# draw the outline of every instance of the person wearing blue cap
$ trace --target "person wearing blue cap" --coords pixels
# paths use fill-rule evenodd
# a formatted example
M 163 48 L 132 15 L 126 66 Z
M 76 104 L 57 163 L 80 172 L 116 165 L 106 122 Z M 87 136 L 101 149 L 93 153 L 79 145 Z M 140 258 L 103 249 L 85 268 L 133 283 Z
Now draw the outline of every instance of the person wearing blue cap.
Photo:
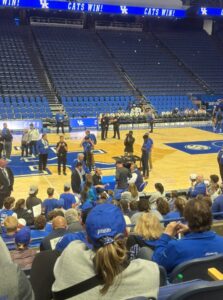
M 13 262 L 18 264 L 21 268 L 22 269 L 30 269 L 34 258 L 37 252 L 37 250 L 28 248 L 31 238 L 31 231 L 28 227 L 24 227 L 18 231 L 15 235 L 15 238 L 16 250 L 10 251 L 10 254 Z
M 54 268 L 55 281 L 52 287 L 53 294 L 56 299 L 59 296 L 67 296 L 69 290 L 69 299 L 98 299 L 103 296 L 103 300 L 114 299 L 125 299 L 138 296 L 152 297 L 157 298 L 159 286 L 159 270 L 158 265 L 149 261 L 145 262 L 144 260 L 138 259 L 128 262 L 128 252 L 126 246 L 126 224 L 122 212 L 118 207 L 111 204 L 100 204 L 91 210 L 86 221 L 86 230 L 89 242 L 93 245 L 93 250 L 88 249 L 85 243 L 76 240 L 69 244 L 58 259 Z

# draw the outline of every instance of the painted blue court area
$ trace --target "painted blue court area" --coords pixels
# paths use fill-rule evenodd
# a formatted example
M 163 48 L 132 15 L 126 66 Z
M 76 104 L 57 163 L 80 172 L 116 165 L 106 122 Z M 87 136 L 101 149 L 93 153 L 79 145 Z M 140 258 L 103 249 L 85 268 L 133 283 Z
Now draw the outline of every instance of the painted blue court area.
M 11 160 L 12 160 L 9 164 L 9 166 L 12 170 L 15 176 L 17 177 L 28 176 L 32 176 L 51 175 L 51 171 L 47 168 L 47 170 L 40 174 L 38 171 L 38 158 L 34 157 L 28 157 L 23 160 L 20 160 L 21 156 L 20 155 L 21 152 L 20 147 L 15 147 L 16 152 L 18 152 L 18 155 L 11 156 Z M 48 166 L 53 165 L 57 165 L 57 160 L 56 149 L 55 145 L 51 145 L 50 148 L 48 159 Z M 73 160 L 77 158 L 77 154 L 81 152 L 79 151 L 75 151 L 73 152 L 69 152 L 67 155 L 67 167 L 71 167 Z M 115 164 L 113 163 L 105 163 L 96 161 L 95 163 L 97 168 L 98 167 L 102 169 L 102 170 L 115 168 Z M 106 154 L 106 152 L 102 150 L 98 149 L 100 150 L 94 150 L 95 155 L 96 154 L 102 154 L 100 155 Z
M 210 132 L 218 134 L 222 134 L 222 132 L 220 132 L 220 128 L 218 127 L 215 132 L 213 129 L 213 126 L 207 125 L 209 126 L 197 126 L 192 128 L 200 129 L 201 130 Z M 222 128 L 221 129 L 222 131 Z
M 199 154 L 204 154 L 217 153 L 223 145 L 223 140 L 214 140 L 210 141 L 201 141 L 185 142 L 171 143 L 167 143 L 165 144 L 175 149 L 179 150 L 188 154 L 194 155 Z

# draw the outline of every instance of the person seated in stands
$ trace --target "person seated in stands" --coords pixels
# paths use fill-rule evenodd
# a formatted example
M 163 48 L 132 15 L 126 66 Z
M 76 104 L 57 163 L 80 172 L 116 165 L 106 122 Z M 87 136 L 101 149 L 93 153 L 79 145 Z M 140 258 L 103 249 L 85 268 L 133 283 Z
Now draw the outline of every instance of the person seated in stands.
M 53 231 L 43 239 L 40 245 L 40 251 L 49 250 L 54 250 L 56 246 L 56 244 L 60 239 L 63 236 L 67 233 L 67 223 L 65 218 L 60 216 L 58 216 L 54 218 L 52 222 Z
M 131 173 L 132 177 L 128 180 L 128 184 L 135 183 L 136 186 L 138 191 L 139 191 L 140 187 L 143 183 L 143 176 L 141 174 L 140 170 L 138 169 L 136 164 L 135 163 L 131 163 L 130 168 Z
M 15 249 L 15 242 L 14 242 L 16 231 L 17 233 L 18 226 L 18 222 L 17 218 L 16 218 L 12 216 L 8 216 L 10 217 L 6 217 L 4 221 L 4 226 L 5 232 L 3 232 L 2 237 L 3 240 L 6 244 L 9 250 Z
M 213 202 L 212 207 L 212 213 L 216 213 L 218 215 L 214 215 L 214 219 L 219 220 L 223 219 L 223 194 L 220 195 L 216 198 L 215 199 Z M 222 214 L 218 214 L 221 212 L 222 212 Z
M 156 210 L 150 210 L 150 208 L 149 199 L 145 198 L 140 198 L 138 202 L 138 212 L 135 213 L 131 218 L 131 220 L 132 224 L 136 224 L 140 216 L 145 212 L 150 212 L 154 214 L 158 217 L 159 220 L 162 220 L 163 218 L 161 214 Z
M 97 193 L 101 193 L 101 192 L 105 191 L 106 186 L 108 186 L 108 184 L 103 184 L 102 179 L 102 170 L 99 168 L 95 168 L 95 173 L 92 177 L 93 185 L 96 189 Z
M 129 204 L 129 210 L 130 208 L 129 214 L 130 220 L 131 218 L 134 214 L 138 212 L 138 201 L 134 200 L 135 201 L 131 201 Z
M 71 295 L 70 299 L 97 299 L 103 297 L 107 299 L 125 299 L 138 296 L 138 295 L 157 298 L 159 283 L 159 270 L 157 265 L 149 261 L 138 260 L 134 260 L 129 263 L 126 246 L 126 241 L 124 237 L 126 233 L 125 221 L 119 208 L 111 204 L 101 204 L 92 209 L 87 218 L 86 223 L 86 229 L 88 237 L 94 247 L 93 250 L 88 250 L 84 242 L 78 241 L 74 241 L 66 248 L 58 259 L 54 268 L 55 281 L 52 288 L 53 292 L 58 292 L 79 283 L 96 276 L 97 273 L 98 279 L 93 288 L 84 291 L 73 297 Z
M 60 196 L 60 199 L 63 199 L 63 207 L 66 211 L 67 210 L 71 208 L 76 206 L 78 201 L 78 200 L 74 195 L 74 194 L 70 192 L 71 190 L 71 185 L 69 183 L 65 183 L 67 184 L 64 184 L 64 194 L 63 192 Z
M 43 213 L 47 216 L 49 212 L 55 209 L 55 208 L 59 208 L 63 206 L 64 202 L 63 203 L 63 199 L 57 200 L 59 199 L 54 198 L 54 188 L 51 188 L 51 187 L 47 189 L 47 192 L 48 198 L 43 201 L 42 206 Z
M 81 211 L 81 214 L 80 223 L 82 227 L 82 229 L 78 232 L 71 232 L 67 233 L 60 239 L 56 245 L 56 250 L 62 252 L 69 244 L 75 240 L 80 240 L 84 242 L 89 249 L 93 248 L 92 247 L 92 245 L 88 243 L 85 227 L 86 220 L 88 215 L 92 209 L 92 207 Z
M 157 210 L 161 215 L 165 218 L 165 217 L 170 211 L 170 207 L 168 201 L 164 198 L 161 197 L 156 200 Z
M 133 233 L 128 236 L 127 243 L 127 249 L 129 250 L 130 254 L 130 259 L 135 259 L 141 247 L 148 247 L 152 250 L 154 250 L 158 240 L 163 232 L 163 228 L 161 224 L 159 219 L 154 214 L 150 213 L 143 213 L 139 218 L 134 228 Z
M 17 264 L 22 268 L 20 269 L 31 269 L 32 263 L 35 256 L 37 252 L 37 250 L 33 249 L 29 249 L 29 245 L 31 238 L 31 233 L 29 228 L 28 227 L 24 227 L 18 231 L 15 235 L 15 238 L 16 250 L 10 251 L 10 254 L 13 262 Z
M 42 204 L 42 203 L 41 199 L 37 197 L 38 191 L 38 187 L 34 185 L 31 185 L 29 191 L 29 196 L 26 200 L 26 205 L 27 209 L 32 211 L 32 207 L 36 206 L 37 205 Z
M 42 215 L 39 215 L 39 216 L 35 218 L 34 223 L 34 229 L 31 230 L 31 243 L 32 247 L 39 247 L 40 244 L 42 239 L 48 235 L 49 235 L 49 232 L 45 230 L 46 224 L 46 217 Z
M 177 198 L 174 203 L 174 210 L 170 212 L 165 215 L 164 219 L 168 220 L 169 219 L 178 219 L 183 217 L 183 215 L 186 204 L 187 201 L 185 197 L 181 196 L 177 197 Z
M 129 208 L 129 204 L 127 200 L 123 200 L 117 201 L 118 200 L 113 200 L 112 203 L 113 204 L 118 206 L 121 210 L 123 214 L 126 224 L 126 229 L 127 233 L 130 233 L 131 229 L 131 228 L 132 227 L 128 226 L 132 224 L 129 216 L 129 212 L 130 212 Z
M 97 199 L 97 195 L 95 187 L 94 188 L 91 174 L 88 174 L 86 178 L 86 182 L 83 188 L 83 191 L 87 193 L 87 197 L 91 202 L 95 202 Z
M 196 258 L 200 258 L 212 255 L 221 254 L 223 253 L 223 237 L 217 235 L 215 232 L 211 231 L 212 219 L 212 213 L 207 201 L 196 199 L 191 199 L 186 204 L 184 211 L 184 217 L 188 225 L 185 225 L 178 222 L 172 222 L 168 224 L 164 232 L 160 238 L 153 254 L 152 260 L 163 266 L 167 271 L 169 273 L 178 265 L 182 263 Z M 184 237 L 176 241 L 175 236 L 180 233 L 184 233 Z
M 12 263 L 11 257 L 9 252 L 0 236 L 0 263 L 1 267 L 0 278 L 1 285 L 0 290 L 1 299 L 16 299 L 33 300 L 33 294 L 31 285 L 29 281 L 25 275 L 21 270 L 18 265 Z
M 84 155 L 83 153 L 79 153 L 77 156 L 77 159 L 74 160 L 71 167 L 72 172 L 74 171 L 76 167 L 78 162 L 82 164 L 82 168 L 81 173 L 83 177 L 84 182 L 85 180 L 85 175 L 90 173 L 90 171 L 86 165 L 85 161 L 84 160 Z
M 161 197 L 165 198 L 166 194 L 164 188 L 164 186 L 160 183 L 155 183 L 155 186 L 154 184 L 156 191 L 157 192 L 152 193 L 149 199 L 151 209 L 156 209 L 157 207 L 156 200 Z
M 15 198 L 13 197 L 6 197 L 4 200 L 3 205 L 3 209 L 0 210 L 0 222 L 1 226 L 4 226 L 4 221 L 8 216 L 12 216 L 16 218 L 17 218 L 17 214 L 13 211 L 13 209 L 15 202 Z
M 209 184 L 207 188 L 207 194 L 210 195 L 212 202 L 221 194 L 222 194 L 222 191 L 218 183 L 219 181 L 219 176 L 214 174 L 212 174 L 211 176 L 210 174 L 210 179 Z
M 191 182 L 191 188 L 189 188 L 188 195 L 190 198 L 194 198 L 198 195 L 200 194 L 202 195 L 206 195 L 206 186 L 204 182 L 204 179 L 202 175 L 197 175 L 193 174 L 190 176 Z M 196 179 L 195 177 L 196 175 Z
M 20 199 L 16 201 L 15 206 L 13 210 L 17 215 L 18 220 L 19 219 L 21 218 L 25 219 L 27 227 L 33 225 L 34 221 L 33 215 L 31 211 L 28 211 L 25 207 L 25 199 Z
M 136 200 L 137 202 L 139 199 L 139 194 L 136 186 L 135 183 L 130 183 L 128 189 L 128 191 L 123 192 L 121 195 L 121 200 L 124 199 L 128 201 L 129 202 Z
M 73 208 L 71 208 L 66 211 L 65 212 L 65 218 L 67 222 L 68 228 L 67 228 L 69 232 L 78 232 L 83 230 L 81 225 L 80 220 L 79 214 L 77 210 Z
M 53 229 L 52 224 L 53 219 L 57 217 L 57 216 L 61 216 L 64 217 L 64 214 L 62 210 L 54 210 L 50 212 L 49 213 L 47 217 L 47 223 L 45 227 L 45 230 L 50 233 L 50 231 L 51 233 Z

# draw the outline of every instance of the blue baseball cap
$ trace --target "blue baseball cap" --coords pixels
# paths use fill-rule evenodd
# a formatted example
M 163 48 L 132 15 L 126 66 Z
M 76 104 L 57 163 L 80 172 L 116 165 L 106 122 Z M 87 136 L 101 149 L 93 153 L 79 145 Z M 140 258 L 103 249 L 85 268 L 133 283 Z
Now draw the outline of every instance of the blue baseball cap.
M 29 228 L 28 227 L 24 227 L 18 231 L 15 235 L 15 243 L 18 244 L 23 244 L 28 245 L 30 242 L 31 236 L 31 232 Z
M 114 237 L 119 234 L 124 234 L 126 229 L 126 225 L 124 217 L 122 211 L 116 206 L 112 204 L 100 204 L 92 209 L 88 216 L 86 220 L 86 230 L 89 237 L 91 241 L 94 245 L 98 247 L 113 243 L 114 241 Z

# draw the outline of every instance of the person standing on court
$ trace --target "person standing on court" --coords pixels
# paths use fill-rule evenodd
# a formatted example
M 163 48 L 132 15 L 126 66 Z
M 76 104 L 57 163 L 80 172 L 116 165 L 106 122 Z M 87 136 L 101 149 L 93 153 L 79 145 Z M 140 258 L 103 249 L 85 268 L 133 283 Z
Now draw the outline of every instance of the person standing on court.
M 148 109 L 147 110 L 147 121 L 150 127 L 150 133 L 153 133 L 154 122 L 155 116 L 151 108 L 150 108 Z
M 67 176 L 66 171 L 67 153 L 68 149 L 67 143 L 64 140 L 64 136 L 60 136 L 60 140 L 57 144 L 56 148 L 58 159 L 58 175 L 61 175 L 61 164 L 63 167 L 63 174 Z
M 109 124 L 109 121 L 105 114 L 102 114 L 101 121 L 100 119 L 101 129 L 101 140 L 105 140 L 107 137 L 108 128 Z
M 62 110 L 60 110 L 60 112 L 56 114 L 56 122 L 57 130 L 57 134 L 59 134 L 59 128 L 61 128 L 63 135 L 64 133 L 64 126 L 65 116 Z
M 4 140 L 2 136 L 2 132 L 0 129 L 0 160 L 2 158 L 2 154 L 4 147 Z
M 120 125 L 120 121 L 118 115 L 114 115 L 116 116 L 114 117 L 112 122 L 113 124 L 114 135 L 113 138 L 116 138 L 116 133 L 118 137 L 119 140 L 120 138 L 120 128 L 119 130 Z
M 29 154 L 31 155 L 35 154 L 33 155 L 37 156 L 37 143 L 39 139 L 39 131 L 38 129 L 34 127 L 33 123 L 31 123 L 30 126 L 30 128 L 28 132 L 28 136 L 29 150 Z
M 143 137 L 144 143 L 143 141 L 142 150 L 142 154 L 141 159 L 143 175 L 146 178 L 144 179 L 148 179 L 149 175 L 149 162 L 151 159 L 151 153 L 153 145 L 153 141 L 152 140 L 147 133 Z
M 8 167 L 7 166 L 7 161 L 3 159 L 0 159 L 0 210 L 3 206 L 3 203 L 5 198 L 11 195 L 12 189 L 13 191 L 14 180 L 14 176 L 12 170 Z
M 218 153 L 217 159 L 219 167 L 219 170 L 222 182 L 223 182 L 223 146 Z
M 49 143 L 47 138 L 47 134 L 43 134 L 41 139 L 37 142 L 37 148 L 39 155 L 39 172 L 41 172 L 41 173 L 46 170 L 48 156 L 49 148 Z
M 5 156 L 7 161 L 10 161 L 10 159 L 12 148 L 12 143 L 13 137 L 10 130 L 8 129 L 7 124 L 8 123 L 3 123 L 2 136 L 4 142 Z
M 133 155 L 134 151 L 133 147 L 135 140 L 135 138 L 133 136 L 133 131 L 129 131 L 128 135 L 127 133 L 126 136 L 126 137 L 124 141 L 124 145 L 125 147 L 124 152 L 126 156 L 130 156 Z

